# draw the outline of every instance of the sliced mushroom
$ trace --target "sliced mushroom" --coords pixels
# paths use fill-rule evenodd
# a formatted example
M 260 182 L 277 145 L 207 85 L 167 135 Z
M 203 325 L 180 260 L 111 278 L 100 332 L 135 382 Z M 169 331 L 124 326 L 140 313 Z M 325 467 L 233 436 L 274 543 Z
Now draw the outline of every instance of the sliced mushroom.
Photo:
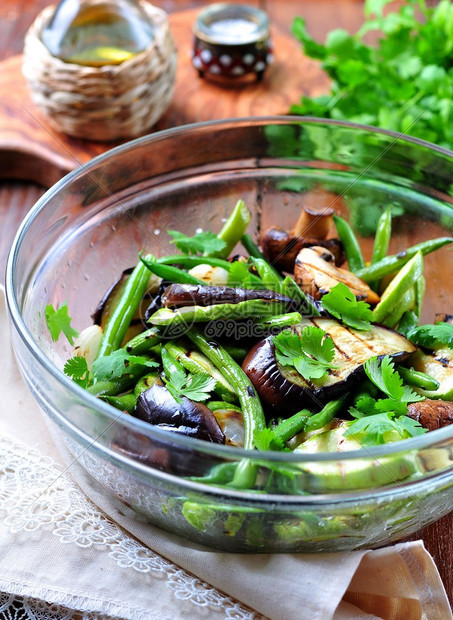
M 332 338 L 335 348 L 335 353 L 332 363 L 335 367 L 328 370 L 325 379 L 307 380 L 292 367 L 281 365 L 277 360 L 272 336 L 266 338 L 253 347 L 244 360 L 242 367 L 252 382 L 263 404 L 269 412 L 285 418 L 305 407 L 312 409 L 320 409 L 326 402 L 347 392 L 351 386 L 363 378 L 363 363 L 371 357 L 388 355 L 401 362 L 416 350 L 415 346 L 398 332 L 375 324 L 368 332 L 360 332 L 345 326 L 333 319 L 321 317 L 312 317 L 303 320 L 301 324 L 291 329 L 298 334 L 305 326 L 314 325 L 319 327 Z
M 345 256 L 342 244 L 340 240 L 336 238 L 326 239 L 318 239 L 311 237 L 295 237 L 290 233 L 282 229 L 276 227 L 272 227 L 262 236 L 261 243 L 263 253 L 269 262 L 273 264 L 277 269 L 291 273 L 294 271 L 294 264 L 297 256 L 301 249 L 309 247 L 318 246 L 324 247 L 331 251 L 335 258 L 335 264 L 339 266 L 345 262 Z
M 313 206 L 304 205 L 297 221 L 292 231 L 292 237 L 309 237 L 317 239 L 326 239 L 332 227 L 334 211 L 333 207 L 325 207 L 317 208 Z
M 408 411 L 407 415 L 418 422 L 429 431 L 435 430 L 448 425 L 453 424 L 453 402 L 449 402 L 440 400 L 425 399 L 425 400 L 408 404 Z
M 135 417 L 164 429 L 215 443 L 225 443 L 225 437 L 212 411 L 202 403 L 195 402 L 183 396 L 179 404 L 165 386 L 156 384 L 139 395 L 134 413 Z
M 339 282 L 343 282 L 353 292 L 357 299 L 364 300 L 373 305 L 379 302 L 379 297 L 366 283 L 351 272 L 347 270 L 334 265 L 334 257 L 329 251 L 321 247 L 316 246 L 311 248 L 305 248 L 300 251 L 296 259 L 294 273 L 294 278 L 304 291 L 315 299 L 321 299 L 323 295 L 329 292 Z

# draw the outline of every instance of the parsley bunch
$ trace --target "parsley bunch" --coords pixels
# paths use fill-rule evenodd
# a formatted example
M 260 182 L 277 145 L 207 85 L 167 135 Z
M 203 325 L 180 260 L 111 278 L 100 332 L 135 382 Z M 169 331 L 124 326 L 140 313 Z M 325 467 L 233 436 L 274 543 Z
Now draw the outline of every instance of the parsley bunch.
M 354 407 L 349 408 L 349 412 L 355 420 L 345 432 L 345 436 L 353 436 L 364 446 L 380 445 L 396 439 L 402 439 L 424 433 L 426 429 L 421 427 L 419 423 L 406 415 L 408 410 L 408 403 L 424 400 L 424 397 L 417 394 L 408 386 L 404 384 L 390 357 L 386 356 L 381 361 L 374 357 L 365 362 L 364 369 L 369 380 L 382 392 L 385 397 L 376 399 L 369 395 L 365 395 L 360 398 Z
M 331 363 L 334 357 L 335 352 L 333 340 L 321 328 L 314 326 L 307 326 L 301 331 L 300 335 L 290 330 L 284 330 L 277 335 L 273 339 L 277 359 L 281 365 L 294 367 L 300 375 L 307 379 L 321 379 L 325 377 L 327 370 L 334 367 Z
M 408 0 L 399 10 L 384 14 L 384 7 L 392 0 L 365 0 L 365 23 L 354 36 L 342 29 L 335 29 L 328 34 L 325 44 L 317 43 L 307 31 L 305 21 L 299 17 L 294 20 L 293 33 L 302 44 L 306 56 L 320 60 L 323 68 L 332 80 L 330 93 L 317 97 L 302 97 L 301 102 L 291 107 L 291 113 L 358 122 L 412 135 L 442 146 L 453 147 L 453 74 L 452 70 L 453 44 L 453 4 L 448 0 L 441 0 L 435 8 L 428 8 L 423 0 Z M 376 46 L 365 44 L 363 36 L 370 31 L 380 31 L 382 35 Z

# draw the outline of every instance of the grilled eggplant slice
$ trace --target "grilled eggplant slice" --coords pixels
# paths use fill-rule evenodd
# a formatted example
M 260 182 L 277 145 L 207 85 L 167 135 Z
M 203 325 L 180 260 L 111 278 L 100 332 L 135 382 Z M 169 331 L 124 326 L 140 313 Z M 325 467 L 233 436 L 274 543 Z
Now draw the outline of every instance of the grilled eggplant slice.
M 272 337 L 266 338 L 253 347 L 245 359 L 242 367 L 252 382 L 262 402 L 269 414 L 286 418 L 305 407 L 312 409 L 321 409 L 325 403 L 347 392 L 351 386 L 363 378 L 363 363 L 370 358 L 376 356 L 381 357 L 388 355 L 399 361 L 403 361 L 416 350 L 415 346 L 398 332 L 383 326 L 375 325 L 367 332 L 354 330 L 333 319 L 321 317 L 311 317 L 303 320 L 301 324 L 291 329 L 299 333 L 305 327 L 311 324 L 320 328 L 334 341 L 335 353 L 332 363 L 336 368 L 328 370 L 326 377 L 319 380 L 308 380 L 301 376 L 294 368 L 280 365 L 276 358 Z
M 171 284 L 166 290 L 162 297 L 162 304 L 164 307 L 175 308 L 190 306 L 208 306 L 227 303 L 234 304 L 245 301 L 252 300 L 259 300 L 280 301 L 287 305 L 289 310 L 298 304 L 296 301 L 288 297 L 267 289 L 258 290 L 250 289 L 184 284 Z
M 164 429 L 216 443 L 225 443 L 225 437 L 212 411 L 204 404 L 182 397 L 179 404 L 165 387 L 156 383 L 153 386 L 139 395 L 134 413 L 135 417 Z
M 315 299 L 321 299 L 323 295 L 327 293 L 339 282 L 343 282 L 354 294 L 358 300 L 363 300 L 373 305 L 379 303 L 379 296 L 362 280 L 348 270 L 335 266 L 333 255 L 327 250 L 319 246 L 313 246 L 315 247 L 302 249 L 297 256 L 295 263 L 294 274 L 295 280 L 304 291 Z

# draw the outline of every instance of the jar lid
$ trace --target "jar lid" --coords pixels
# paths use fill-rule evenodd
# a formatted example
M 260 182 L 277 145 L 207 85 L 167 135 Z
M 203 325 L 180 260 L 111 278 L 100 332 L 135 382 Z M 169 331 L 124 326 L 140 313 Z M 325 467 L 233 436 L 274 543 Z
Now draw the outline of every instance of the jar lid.
M 198 16 L 194 25 L 194 35 L 199 39 L 209 44 L 230 46 L 239 45 L 245 45 L 257 42 L 269 36 L 269 21 L 265 12 L 254 7 L 240 4 L 216 3 L 202 10 Z

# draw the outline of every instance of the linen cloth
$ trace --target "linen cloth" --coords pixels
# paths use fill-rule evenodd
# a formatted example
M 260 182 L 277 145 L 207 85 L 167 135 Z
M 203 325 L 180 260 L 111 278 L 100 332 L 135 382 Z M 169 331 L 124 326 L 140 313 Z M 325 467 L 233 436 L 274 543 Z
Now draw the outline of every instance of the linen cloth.
M 43 418 L 18 372 L 11 349 L 4 297 L 0 289 L 0 413 L 0 594 L 0 617 L 13 617 L 10 609 L 21 609 L 21 618 L 95 618 L 157 619 L 161 620 L 234 618 L 238 620 L 331 620 L 375 619 L 394 620 L 447 620 L 453 616 L 435 564 L 421 541 L 399 544 L 376 550 L 326 554 L 239 555 L 216 552 L 193 544 L 139 521 L 130 509 L 107 496 L 100 486 L 74 465 L 64 465 Z

